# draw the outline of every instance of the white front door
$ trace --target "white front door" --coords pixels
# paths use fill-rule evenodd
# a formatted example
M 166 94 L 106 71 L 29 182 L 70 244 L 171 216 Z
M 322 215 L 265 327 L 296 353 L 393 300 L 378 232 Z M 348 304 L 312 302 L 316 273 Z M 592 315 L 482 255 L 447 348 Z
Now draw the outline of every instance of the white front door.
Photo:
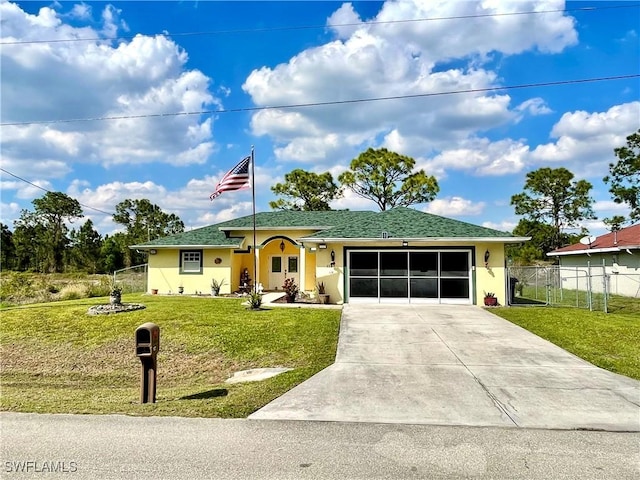
M 281 290 L 285 280 L 285 278 L 293 278 L 296 284 L 300 287 L 299 278 L 299 257 L 296 255 L 272 255 L 269 260 L 269 290 Z

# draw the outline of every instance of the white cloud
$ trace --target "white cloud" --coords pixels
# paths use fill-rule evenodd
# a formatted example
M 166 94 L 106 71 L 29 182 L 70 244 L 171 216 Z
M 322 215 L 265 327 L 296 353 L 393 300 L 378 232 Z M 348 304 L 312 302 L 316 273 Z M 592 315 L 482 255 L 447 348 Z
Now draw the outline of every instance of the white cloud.
M 17 217 L 18 219 L 21 209 L 18 203 L 12 202 L 6 203 L 2 202 L 0 205 L 0 222 L 7 226 L 11 230 L 13 230 L 13 222 Z
M 615 160 L 613 149 L 626 144 L 626 137 L 637 129 L 640 116 L 640 102 L 636 101 L 614 106 L 604 112 L 592 112 L 579 111 L 565 113 L 552 129 L 551 136 L 558 139 L 554 142 L 537 146 L 531 153 L 531 159 L 538 163 L 561 165 L 572 171 L 576 176 L 597 177 L 604 177 L 608 172 L 608 164 Z
M 394 23 L 371 26 L 371 30 L 384 37 L 393 37 L 424 54 L 433 56 L 436 60 L 486 54 L 495 51 L 507 54 L 514 54 L 533 49 L 545 52 L 558 53 L 567 47 L 577 43 L 577 33 L 574 27 L 574 19 L 559 12 L 534 15 L 502 15 L 467 18 Z M 562 10 L 565 4 L 564 0 L 504 2 L 500 1 L 470 2 L 459 1 L 445 2 L 427 2 L 417 0 L 411 1 L 386 2 L 381 11 L 376 17 L 377 21 L 400 21 L 410 19 L 434 19 L 446 17 L 468 17 L 474 15 L 489 15 L 541 10 Z
M 45 192 L 41 189 L 47 190 L 51 189 L 51 183 L 45 180 L 36 180 L 31 182 L 31 184 L 26 183 L 16 180 L 2 180 L 0 185 L 2 190 L 6 191 L 9 190 L 15 190 L 15 198 L 22 199 L 30 199 L 41 196 Z
M 638 40 L 638 33 L 633 29 L 628 31 L 627 31 L 623 37 L 618 40 L 621 42 L 637 42 Z
M 437 215 L 451 217 L 480 215 L 486 206 L 486 202 L 476 202 L 457 196 L 452 197 L 442 198 L 443 199 L 438 198 L 430 202 L 423 210 L 425 212 Z
M 379 210 L 378 206 L 371 200 L 366 199 L 355 194 L 352 190 L 346 189 L 342 198 L 330 202 L 331 208 L 337 210 L 368 210 L 375 211 Z
M 534 116 L 543 115 L 548 114 L 553 112 L 547 105 L 543 98 L 536 97 L 525 101 L 516 107 L 516 110 L 522 112 L 527 112 Z
M 92 10 L 91 6 L 84 3 L 75 4 L 72 9 L 68 16 L 75 19 L 80 20 L 91 20 L 92 16 Z
M 158 205 L 164 212 L 176 214 L 184 223 L 186 229 L 196 228 L 252 213 L 251 189 L 224 193 L 211 202 L 209 198 L 216 184 L 225 172 L 221 170 L 212 175 L 208 175 L 198 178 L 191 178 L 182 185 L 172 189 L 151 181 L 142 182 L 136 181 L 127 182 L 117 181 L 94 186 L 84 179 L 74 179 L 65 192 L 83 204 L 108 213 L 106 214 L 85 207 L 85 214 L 90 215 L 102 233 L 112 233 L 122 228 L 111 221 L 111 216 L 115 211 L 115 206 L 126 199 L 147 199 L 152 203 Z M 274 171 L 265 167 L 256 167 L 256 185 L 273 185 L 278 180 Z M 262 189 L 258 188 L 256 194 L 264 195 L 267 188 Z
M 442 178 L 446 170 L 464 170 L 478 176 L 501 176 L 520 172 L 526 164 L 529 153 L 529 147 L 520 141 L 508 139 L 492 142 L 485 138 L 473 138 L 460 143 L 460 148 L 447 149 L 426 162 L 420 164 L 420 168 L 424 168 L 430 173 Z
M 185 51 L 167 37 L 136 35 L 132 40 L 114 43 L 108 40 L 10 45 L 5 45 L 0 51 L 3 68 L 1 90 L 2 99 L 0 115 L 5 123 L 110 117 L 125 117 L 195 111 L 221 103 L 209 93 L 210 79 L 200 71 L 185 69 L 188 57 Z M 2 147 L 4 160 L 38 171 L 43 162 L 61 162 L 69 170 L 76 164 L 88 163 L 105 165 L 162 162 L 180 166 L 204 163 L 216 148 L 212 138 L 212 120 L 184 115 L 164 118 L 144 118 L 15 126 L 3 127 Z M 93 20 L 90 6 L 78 3 L 68 14 L 57 13 L 53 8 L 44 7 L 35 15 L 24 12 L 15 3 L 1 2 L 0 15 L 3 19 L 2 41 L 26 41 L 40 39 L 102 38 L 116 35 L 127 28 L 119 10 L 108 4 L 102 11 L 97 21 Z M 99 27 L 75 27 L 64 22 L 72 16 L 75 24 L 85 22 Z
M 114 229 L 119 228 L 110 219 L 115 210 L 115 206 L 126 199 L 141 199 L 145 198 L 158 205 L 165 211 L 167 206 L 165 199 L 167 192 L 165 188 L 150 181 L 144 182 L 113 182 L 97 186 L 92 189 L 86 180 L 76 179 L 71 182 L 65 193 L 83 204 L 94 209 L 83 207 L 85 214 L 92 216 L 98 224 L 111 225 Z
M 346 101 L 358 99 L 428 95 L 461 90 L 480 90 L 498 86 L 500 81 L 496 73 L 482 67 L 482 60 L 492 52 L 514 54 L 529 50 L 559 52 L 577 41 L 574 20 L 560 13 L 487 17 L 472 19 L 405 22 L 401 20 L 553 9 L 564 6 L 562 1 L 494 3 L 401 1 L 385 3 L 378 15 L 369 22 L 361 20 L 351 4 L 345 3 L 329 17 L 327 24 L 337 35 L 336 40 L 300 52 L 285 63 L 253 70 L 242 87 L 257 105 L 297 104 Z M 408 145 L 416 145 L 416 138 L 425 150 L 400 151 L 417 156 L 448 147 L 477 133 L 521 119 L 524 114 L 541 115 L 550 111 L 542 99 L 533 98 L 510 110 L 510 95 L 477 92 L 460 95 L 430 96 L 318 107 L 256 112 L 252 118 L 252 131 L 258 135 L 269 135 L 278 143 L 277 156 L 280 160 L 308 160 L 317 163 L 335 162 L 338 154 L 342 160 L 351 158 L 364 147 L 377 146 L 382 137 L 389 143 L 405 138 Z M 460 59 L 466 66 L 454 68 L 437 68 L 451 59 Z M 339 28 L 340 23 L 358 24 Z
M 617 203 L 612 200 L 602 200 L 594 202 L 593 207 L 594 211 L 599 213 L 604 212 L 617 212 L 618 214 L 630 211 L 629 208 L 626 204 Z
M 505 232 L 512 232 L 515 228 L 517 226 L 517 222 L 513 221 L 506 220 L 501 222 L 490 222 L 492 221 L 483 222 L 482 225 L 484 227 L 493 229 Z
M 204 226 L 218 223 L 249 215 L 252 213 L 252 203 L 250 202 L 237 202 L 221 210 L 207 212 L 197 218 L 197 224 L 200 226 Z
M 347 39 L 355 33 L 362 23 L 360 16 L 355 11 L 351 3 L 343 3 L 327 20 L 327 25 L 334 31 L 338 38 Z

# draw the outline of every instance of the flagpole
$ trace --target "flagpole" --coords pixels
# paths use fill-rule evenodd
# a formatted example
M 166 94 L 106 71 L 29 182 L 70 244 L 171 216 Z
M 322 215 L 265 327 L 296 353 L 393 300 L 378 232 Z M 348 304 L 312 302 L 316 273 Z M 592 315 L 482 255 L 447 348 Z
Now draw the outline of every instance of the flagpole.
M 257 266 L 256 237 L 256 212 L 255 189 L 255 180 L 254 157 L 254 147 L 252 144 L 251 149 L 251 173 L 252 195 L 253 226 L 253 270 L 254 286 L 253 290 L 255 294 L 258 292 Z

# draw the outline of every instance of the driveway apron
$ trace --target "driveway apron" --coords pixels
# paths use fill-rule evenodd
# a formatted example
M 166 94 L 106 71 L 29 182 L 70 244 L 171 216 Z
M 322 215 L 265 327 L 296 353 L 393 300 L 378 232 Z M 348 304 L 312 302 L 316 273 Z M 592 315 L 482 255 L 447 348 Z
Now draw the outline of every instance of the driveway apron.
M 251 419 L 300 420 L 512 427 L 624 431 L 640 431 L 640 382 L 600 369 L 529 332 L 478 307 L 455 305 L 344 305 L 336 362 L 251 415 Z

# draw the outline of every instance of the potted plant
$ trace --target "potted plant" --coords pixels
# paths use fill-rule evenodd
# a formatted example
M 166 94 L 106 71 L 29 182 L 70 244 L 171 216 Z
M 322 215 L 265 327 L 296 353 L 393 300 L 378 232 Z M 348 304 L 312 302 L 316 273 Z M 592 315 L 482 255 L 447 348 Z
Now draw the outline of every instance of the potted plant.
M 115 282 L 113 279 L 110 283 L 110 304 L 113 305 L 120 305 L 121 303 L 122 287 Z
M 214 296 L 218 296 L 220 292 L 221 287 L 224 285 L 224 278 L 220 281 L 218 281 L 214 278 L 212 278 L 211 283 L 211 295 Z
M 319 299 L 321 304 L 328 304 L 329 302 L 330 295 L 325 293 L 325 286 L 323 282 L 319 282 L 317 285 Z
M 299 290 L 293 278 L 287 278 L 284 283 L 282 287 L 286 295 L 286 299 L 288 303 L 293 303 Z
M 497 306 L 498 304 L 497 298 L 493 292 L 485 292 L 484 302 L 485 306 Z

